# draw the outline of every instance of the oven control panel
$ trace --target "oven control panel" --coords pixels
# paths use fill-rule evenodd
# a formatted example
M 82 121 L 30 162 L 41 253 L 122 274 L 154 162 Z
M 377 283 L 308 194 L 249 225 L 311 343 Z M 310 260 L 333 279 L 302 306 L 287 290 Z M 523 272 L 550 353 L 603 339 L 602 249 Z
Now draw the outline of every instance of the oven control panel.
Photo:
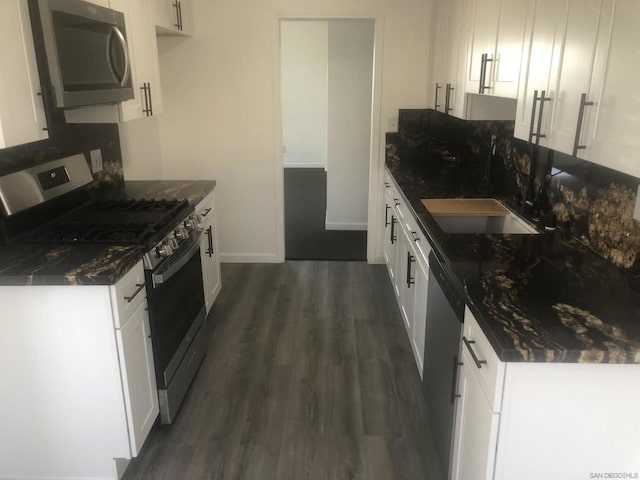
M 149 251 L 145 255 L 145 269 L 152 270 L 166 259 L 175 255 L 179 255 L 179 249 L 185 242 L 189 242 L 195 234 L 193 233 L 200 230 L 200 220 L 197 214 L 193 213 L 177 224 L 174 229 L 159 242 Z

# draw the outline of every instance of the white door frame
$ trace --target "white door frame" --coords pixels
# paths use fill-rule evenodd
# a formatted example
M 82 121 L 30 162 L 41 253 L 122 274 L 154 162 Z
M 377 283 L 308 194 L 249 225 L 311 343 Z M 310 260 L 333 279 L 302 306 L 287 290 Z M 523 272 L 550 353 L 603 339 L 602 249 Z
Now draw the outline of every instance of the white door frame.
M 277 262 L 285 262 L 284 187 L 283 141 L 282 132 L 281 85 L 281 34 L 280 26 L 282 20 L 321 20 L 344 19 L 362 19 L 374 21 L 374 44 L 372 104 L 370 150 L 367 241 L 367 263 L 375 263 L 380 260 L 376 254 L 380 240 L 376 234 L 379 230 L 378 219 L 380 181 L 384 169 L 385 147 L 384 140 L 381 147 L 381 100 L 384 17 L 380 10 L 342 13 L 338 12 L 277 12 L 273 20 L 272 47 L 273 103 L 273 125 L 275 190 L 276 212 Z

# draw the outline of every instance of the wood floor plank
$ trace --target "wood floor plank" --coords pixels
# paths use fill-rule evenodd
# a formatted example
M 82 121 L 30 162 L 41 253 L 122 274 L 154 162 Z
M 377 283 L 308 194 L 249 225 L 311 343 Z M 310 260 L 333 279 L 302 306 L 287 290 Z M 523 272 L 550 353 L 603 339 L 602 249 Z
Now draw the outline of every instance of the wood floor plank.
M 281 264 L 223 264 L 223 289 L 212 311 L 212 332 L 207 355 L 173 426 L 155 425 L 139 457 L 133 460 L 123 480 L 164 479 L 199 480 L 239 479 L 282 480 L 337 480 L 350 479 L 387 480 L 442 480 L 434 459 L 434 446 L 428 431 L 428 418 L 421 391 L 420 380 L 385 267 L 361 262 L 291 261 Z

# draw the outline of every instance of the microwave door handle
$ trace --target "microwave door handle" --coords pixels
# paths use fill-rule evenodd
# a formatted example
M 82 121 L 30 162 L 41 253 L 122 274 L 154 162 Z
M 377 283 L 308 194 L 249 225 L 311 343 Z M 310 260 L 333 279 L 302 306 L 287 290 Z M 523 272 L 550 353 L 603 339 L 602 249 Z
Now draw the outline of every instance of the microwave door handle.
M 107 43 L 107 61 L 111 72 L 121 87 L 125 87 L 130 75 L 130 69 L 128 51 L 128 46 L 125 38 L 121 31 L 117 26 L 113 26 L 109 34 L 109 37 Z M 119 79 L 116 71 L 111 61 L 110 51 L 110 47 L 113 37 L 117 39 L 123 53 L 125 66 L 125 70 L 121 79 Z

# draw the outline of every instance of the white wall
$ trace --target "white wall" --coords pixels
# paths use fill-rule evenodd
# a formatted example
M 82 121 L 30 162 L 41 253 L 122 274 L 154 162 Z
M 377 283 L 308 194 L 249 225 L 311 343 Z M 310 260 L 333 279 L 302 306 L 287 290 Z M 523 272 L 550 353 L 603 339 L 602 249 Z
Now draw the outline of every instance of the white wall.
M 284 149 L 283 160 L 285 168 L 291 167 L 302 168 L 306 167 L 325 168 L 327 163 L 327 126 L 328 82 L 327 78 L 328 58 L 328 21 L 312 21 L 292 20 L 281 22 L 281 74 L 282 132 Z
M 124 173 L 126 180 L 163 179 L 162 162 L 162 156 L 157 117 L 145 118 L 118 124 L 119 129 Z
M 329 24 L 329 86 L 327 198 L 326 228 L 340 230 L 367 230 L 370 151 L 374 28 L 374 20 L 331 20 Z
M 223 261 L 284 261 L 283 183 L 280 116 L 279 39 L 279 18 L 374 18 L 376 22 L 376 45 L 372 151 L 374 168 L 370 171 L 369 227 L 368 260 L 381 261 L 381 247 L 377 232 L 381 197 L 379 189 L 384 162 L 384 134 L 391 118 L 397 117 L 398 108 L 425 108 L 427 98 L 431 0 L 425 0 L 264 0 L 251 2 L 232 0 L 193 0 L 195 25 L 193 38 L 159 38 L 160 61 L 165 111 L 157 121 L 161 150 L 162 176 L 169 179 L 217 179 L 216 208 L 218 212 L 220 252 Z M 144 162 L 150 178 L 156 178 L 155 147 L 139 136 L 138 158 L 126 160 L 133 163 Z M 143 154 L 146 147 L 151 155 Z

